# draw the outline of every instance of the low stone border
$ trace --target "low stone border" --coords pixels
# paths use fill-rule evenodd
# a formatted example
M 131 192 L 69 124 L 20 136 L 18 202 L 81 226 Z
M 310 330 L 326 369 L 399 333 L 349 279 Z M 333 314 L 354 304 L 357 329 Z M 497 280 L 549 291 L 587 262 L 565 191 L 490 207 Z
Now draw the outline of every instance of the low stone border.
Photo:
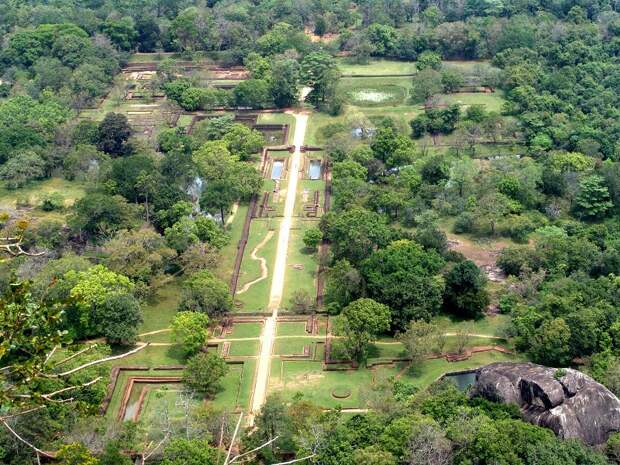
M 106 413 L 113 396 L 117 383 L 119 375 L 123 371 L 147 371 L 151 368 L 144 366 L 124 366 L 120 367 L 116 366 L 118 367 L 113 367 L 110 373 L 110 381 L 106 389 L 106 393 L 100 407 L 100 414 L 104 414 Z
M 158 384 L 179 383 L 182 381 L 182 377 L 178 376 L 159 377 L 149 376 L 143 377 L 130 377 L 124 391 L 123 399 L 117 417 L 118 422 L 124 419 L 126 413 L 127 405 L 129 401 L 134 384 L 138 383 L 145 384 Z M 139 412 L 141 411 L 141 404 L 139 404 L 136 412 L 132 420 L 137 421 Z M 141 393 L 139 400 L 139 402 L 144 400 L 145 393 Z

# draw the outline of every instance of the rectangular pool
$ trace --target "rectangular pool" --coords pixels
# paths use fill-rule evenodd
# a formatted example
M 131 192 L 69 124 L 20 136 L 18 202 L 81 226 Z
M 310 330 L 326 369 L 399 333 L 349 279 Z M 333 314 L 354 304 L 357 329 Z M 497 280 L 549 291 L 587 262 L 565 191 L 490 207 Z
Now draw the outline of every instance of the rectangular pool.
M 273 180 L 277 180 L 281 179 L 283 171 L 284 163 L 282 160 L 274 160 L 272 167 L 271 179 Z
M 317 180 L 321 178 L 321 161 L 319 160 L 310 160 L 309 171 L 309 178 L 312 180 Z

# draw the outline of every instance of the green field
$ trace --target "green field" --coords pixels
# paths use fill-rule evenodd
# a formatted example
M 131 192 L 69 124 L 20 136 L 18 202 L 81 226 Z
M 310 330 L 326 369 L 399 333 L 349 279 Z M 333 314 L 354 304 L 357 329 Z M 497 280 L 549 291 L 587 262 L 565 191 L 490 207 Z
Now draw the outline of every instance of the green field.
M 139 329 L 139 333 L 146 333 L 163 329 L 169 328 L 175 314 L 176 314 L 180 298 L 181 289 L 178 281 L 174 281 L 159 289 L 154 297 L 148 301 L 143 307 L 143 322 Z
M 179 127 L 188 128 L 191 123 L 193 119 L 193 115 L 181 114 L 177 122 L 177 127 Z
M 446 316 L 437 317 L 432 321 L 437 324 L 446 332 L 453 332 L 466 329 L 472 333 L 477 334 L 501 337 L 504 337 L 504 331 L 510 320 L 510 316 L 498 314 L 491 316 L 487 316 L 479 320 L 458 320 L 452 319 Z
M 316 221 L 322 213 L 323 211 L 325 192 L 325 181 L 321 180 L 300 179 L 298 182 L 297 193 L 295 207 L 295 216 L 306 217 L 310 220 L 308 216 L 308 212 L 304 210 L 304 205 L 312 205 L 314 199 L 314 195 L 317 190 L 319 193 L 319 197 L 318 201 L 319 205 L 318 215 L 315 220 Z
M 274 346 L 273 353 L 275 355 L 294 355 L 303 354 L 305 346 L 310 346 L 311 353 L 313 353 L 315 343 L 325 341 L 324 337 L 311 338 L 305 337 L 286 337 L 282 338 L 276 339 Z
M 217 275 L 226 282 L 229 282 L 232 276 L 237 253 L 238 244 L 241 238 L 242 233 L 249 205 L 245 204 L 240 204 L 231 223 L 226 226 L 226 229 L 229 236 L 229 241 L 226 246 L 222 248 L 219 258 L 218 266 L 216 272 Z
M 243 357 L 254 356 L 258 354 L 259 350 L 260 340 L 250 340 L 248 341 L 232 341 L 230 347 L 229 356 L 234 357 Z
M 159 52 L 157 53 L 135 53 L 131 55 L 129 59 L 129 63 L 137 63 L 152 62 L 161 61 L 165 59 L 182 60 L 184 59 L 180 54 L 173 52 Z
M 279 227 L 279 221 L 274 219 L 254 219 L 251 224 L 249 237 L 241 266 L 237 290 L 236 300 L 242 304 L 241 311 L 253 312 L 266 310 L 268 303 L 272 277 L 272 269 L 275 259 L 275 254 L 277 246 L 277 239 Z M 251 254 L 255 247 L 260 244 L 270 231 L 273 231 L 273 235 L 258 252 L 257 256 L 265 259 L 268 270 L 268 274 L 267 278 L 260 281 L 248 288 L 246 292 L 240 294 L 239 292 L 245 284 L 252 282 L 261 276 L 260 261 L 251 259 Z
M 50 194 L 59 194 L 63 196 L 66 208 L 72 206 L 74 202 L 84 196 L 86 185 L 76 181 L 69 181 L 59 177 L 54 177 L 41 181 L 32 181 L 22 188 L 16 189 L 8 189 L 5 182 L 0 182 L 0 208 L 15 208 L 18 202 L 32 206 L 38 207 L 43 199 Z M 49 216 L 49 213 L 36 209 L 37 216 Z
M 224 336 L 226 338 L 256 338 L 260 337 L 262 331 L 263 325 L 260 323 L 235 323 L 231 333 Z
M 295 125 L 296 121 L 294 116 L 290 114 L 284 113 L 260 113 L 257 122 L 259 124 L 289 124 L 289 137 L 288 143 L 292 144 L 294 139 Z
M 272 363 L 270 381 L 270 392 L 281 392 L 286 398 L 291 399 L 298 393 L 302 393 L 304 399 L 316 403 L 325 408 L 365 408 L 362 401 L 364 392 L 372 385 L 375 380 L 395 376 L 419 388 L 426 387 L 448 372 L 465 370 L 475 368 L 498 361 L 515 360 L 514 357 L 496 352 L 487 352 L 473 355 L 469 360 L 458 362 L 447 362 L 443 359 L 431 360 L 425 362 L 413 372 L 404 364 L 398 364 L 394 366 L 382 366 L 372 369 L 361 368 L 357 370 L 343 371 L 326 371 L 322 369 L 322 363 L 313 361 L 285 361 L 276 359 Z M 335 390 L 348 389 L 352 395 L 345 399 L 337 399 L 332 394 Z
M 229 364 L 229 373 L 221 380 L 222 389 L 210 402 L 214 407 L 230 411 L 248 408 L 252 389 L 256 362 L 253 360 L 247 360 L 240 364 Z
M 305 336 L 309 334 L 305 331 L 306 326 L 306 322 L 304 321 L 294 322 L 277 322 L 276 335 L 277 337 L 282 336 Z
M 339 84 L 339 89 L 343 94 L 350 105 L 354 107 L 364 108 L 367 107 L 387 109 L 392 109 L 404 106 L 409 106 L 410 90 L 412 86 L 412 78 L 408 77 L 365 77 L 363 78 L 342 78 Z M 365 96 L 359 95 L 364 93 L 369 94 Z M 349 111 L 356 111 L 354 108 Z
M 409 74 L 413 74 L 417 72 L 416 63 L 403 61 L 389 60 L 382 59 L 378 60 L 374 59 L 370 60 L 368 64 L 358 64 L 352 63 L 348 58 L 341 58 L 337 60 L 339 69 L 343 76 L 358 75 L 374 75 L 397 74 L 401 74 L 405 75 Z
M 148 438 L 151 440 L 161 440 L 163 436 L 167 420 L 173 427 L 182 428 L 185 421 L 185 408 L 186 402 L 189 409 L 194 408 L 200 404 L 202 400 L 199 395 L 193 395 L 185 391 L 182 384 L 178 383 L 176 384 L 150 385 L 147 389 L 139 420 L 139 422 L 148 432 Z
M 316 256 L 316 252 L 309 251 L 303 242 L 303 237 L 304 233 L 307 229 L 318 225 L 316 221 L 308 221 L 296 220 L 290 234 L 287 258 L 287 267 L 285 273 L 284 289 L 282 303 L 282 307 L 288 307 L 292 296 L 295 291 L 300 290 L 306 291 L 313 299 L 316 295 L 316 277 L 318 269 L 318 264 Z
M 502 93 L 498 91 L 499 92 L 487 93 L 458 93 L 445 95 L 441 95 L 440 102 L 446 104 L 451 104 L 456 103 L 463 106 L 478 105 L 483 105 L 486 111 L 500 112 L 504 101 Z

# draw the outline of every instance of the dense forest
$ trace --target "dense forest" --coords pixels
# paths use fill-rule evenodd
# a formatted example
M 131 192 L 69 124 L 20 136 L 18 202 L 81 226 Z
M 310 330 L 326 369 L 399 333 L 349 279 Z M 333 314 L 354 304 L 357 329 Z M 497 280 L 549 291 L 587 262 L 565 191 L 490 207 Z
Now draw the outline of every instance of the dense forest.
M 428 359 L 445 353 L 446 335 L 454 339 L 460 355 L 490 320 L 503 322 L 492 338 L 503 341 L 513 357 L 549 366 L 577 368 L 620 396 L 620 3 L 602 0 L 352 0 L 2 0 L 0 6 L 0 463 L 10 465 L 50 462 L 68 465 L 283 463 L 398 465 L 598 465 L 620 463 L 620 432 L 594 448 L 523 421 L 519 408 L 469 396 L 447 381 L 419 381 Z M 317 145 L 328 167 L 329 210 L 303 231 L 304 250 L 325 280 L 320 300 L 303 287 L 282 304 L 292 313 L 334 320 L 334 353 L 360 370 L 371 368 L 377 341 L 403 345 L 408 366 L 393 377 L 371 376 L 373 383 L 359 387 L 360 405 L 350 409 L 329 408 L 305 397 L 302 380 L 290 397 L 271 392 L 259 412 L 211 402 L 228 389 L 225 379 L 236 368 L 210 344 L 214 330 L 237 313 L 267 310 L 230 292 L 231 272 L 242 233 L 234 215 L 272 188 L 261 166 L 267 136 L 237 116 L 257 112 L 284 118 L 299 109 L 310 117 L 305 146 Z M 167 366 L 187 390 L 203 400 L 183 413 L 173 429 L 166 409 L 164 435 L 153 441 L 138 422 L 110 420 L 108 382 L 125 356 L 131 367 L 154 371 L 153 365 Z M 380 98 L 353 90 L 374 65 L 388 68 L 382 84 L 396 103 L 360 105 L 353 98 Z M 158 327 L 154 301 L 169 288 L 174 295 L 171 320 Z M 458 101 L 472 89 L 497 104 Z M 246 73 L 234 84 L 214 75 L 230 71 Z M 136 88 L 126 84 L 131 73 L 149 73 Z M 252 422 L 239 432 L 238 413 L 252 415 Z M 129 93 L 139 91 L 147 96 L 125 108 Z M 157 346 L 178 352 L 155 360 Z M 286 131 L 300 128 L 301 120 L 289 117 Z M 281 144 L 293 154 L 297 143 L 290 137 Z M 493 259 L 490 267 L 481 265 L 482 252 Z M 258 340 L 252 354 L 234 354 L 259 358 Z M 156 63 L 148 72 L 139 66 Z

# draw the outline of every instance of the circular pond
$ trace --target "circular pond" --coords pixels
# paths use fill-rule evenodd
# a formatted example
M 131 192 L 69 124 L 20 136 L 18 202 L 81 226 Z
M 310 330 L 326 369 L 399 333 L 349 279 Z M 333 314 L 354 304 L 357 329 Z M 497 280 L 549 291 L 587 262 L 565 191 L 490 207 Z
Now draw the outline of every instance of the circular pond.
M 350 397 L 351 395 L 351 390 L 346 386 L 336 386 L 332 391 L 332 397 L 336 398 L 337 399 L 346 399 Z

